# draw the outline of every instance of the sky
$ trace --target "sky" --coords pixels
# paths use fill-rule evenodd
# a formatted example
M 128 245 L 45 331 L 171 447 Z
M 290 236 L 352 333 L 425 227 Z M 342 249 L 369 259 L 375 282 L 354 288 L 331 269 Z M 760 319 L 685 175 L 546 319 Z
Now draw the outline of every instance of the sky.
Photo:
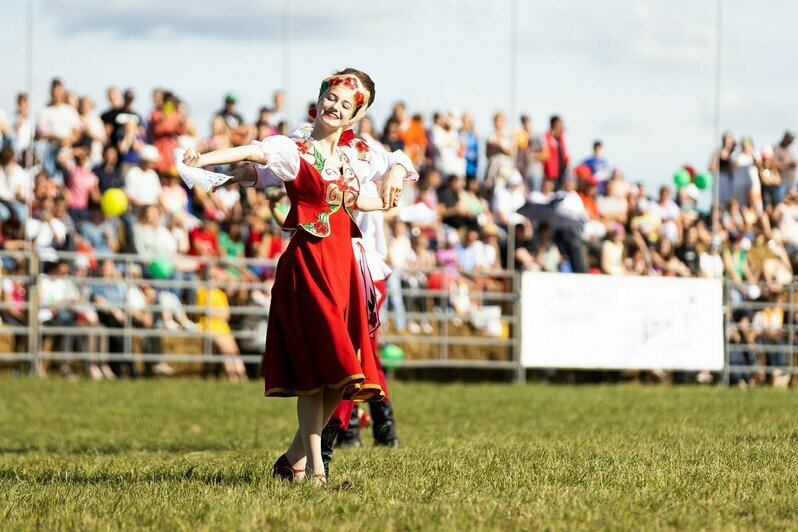
M 70 90 L 93 97 L 101 111 L 106 107 L 105 90 L 110 84 L 137 90 L 137 111 L 148 114 L 153 87 L 170 88 L 188 103 L 201 132 L 207 132 L 212 114 L 220 108 L 225 91 L 235 91 L 244 119 L 255 120 L 258 107 L 269 104 L 274 90 L 287 87 L 291 116 L 301 120 L 306 104 L 315 98 L 320 80 L 336 69 L 351 66 L 367 71 L 376 82 L 377 99 L 370 113 L 380 126 L 396 100 L 406 101 L 410 113 L 421 112 L 428 120 L 434 111 L 470 111 L 483 138 L 490 132 L 492 113 L 511 110 L 511 0 L 341 0 L 337 1 L 292 0 L 289 62 L 284 64 L 283 0 L 191 0 L 30 0 L 33 5 L 33 108 L 46 104 L 50 78 L 60 76 Z M 553 113 L 564 118 L 573 160 L 588 157 L 593 139 L 602 139 L 608 160 L 623 169 L 628 178 L 654 186 L 671 182 L 672 173 L 683 163 L 704 167 L 717 140 L 714 128 L 717 0 L 517 0 L 517 111 L 531 116 L 535 130 L 544 132 Z M 723 0 L 720 108 L 720 129 L 752 137 L 757 147 L 777 142 L 785 129 L 797 129 L 798 35 L 792 29 L 798 17 L 798 3 L 787 0 Z M 0 108 L 12 112 L 16 93 L 26 88 L 26 0 L 2 0 L 0 24 Z

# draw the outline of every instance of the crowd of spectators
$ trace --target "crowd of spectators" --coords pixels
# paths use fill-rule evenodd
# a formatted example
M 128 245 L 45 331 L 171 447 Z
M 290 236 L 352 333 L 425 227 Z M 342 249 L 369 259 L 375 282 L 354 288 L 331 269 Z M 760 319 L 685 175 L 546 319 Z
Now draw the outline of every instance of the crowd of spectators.
M 579 159 L 568 142 L 565 119 L 553 115 L 541 129 L 525 114 L 514 127 L 501 112 L 494 115 L 491 134 L 481 137 L 469 113 L 437 112 L 428 121 L 399 102 L 381 129 L 367 115 L 356 133 L 368 142 L 406 151 L 422 177 L 404 191 L 401 207 L 385 217 L 389 264 L 399 272 L 390 278 L 389 306 L 397 329 L 414 334 L 433 331 L 426 314 L 441 301 L 412 295 L 414 290 L 445 289 L 452 292 L 445 309 L 467 317 L 484 305 L 484 292 L 508 289 L 500 270 L 692 277 L 725 277 L 731 281 L 733 300 L 778 304 L 798 264 L 798 193 L 795 188 L 794 134 L 788 131 L 771 146 L 725 133 L 718 151 L 709 156 L 706 168 L 716 174 L 721 200 L 702 211 L 700 190 L 693 184 L 680 188 L 668 184 L 652 192 L 608 157 L 599 139 Z M 287 134 L 302 122 L 288 120 L 281 91 L 250 121 L 241 115 L 235 93 L 226 94 L 217 113 L 210 118 L 210 135 L 201 138 L 186 102 L 169 90 L 153 89 L 150 102 L 141 102 L 132 90 L 107 89 L 107 101 L 98 112 L 93 101 L 54 78 L 47 107 L 31 112 L 26 94 L 18 94 L 15 112 L 0 114 L 0 250 L 35 249 L 48 280 L 40 286 L 39 322 L 51 325 L 85 324 L 119 329 L 127 320 L 139 327 L 214 331 L 214 348 L 221 353 L 235 356 L 243 349 L 232 333 L 245 317 L 229 313 L 228 306 L 258 304 L 268 307 L 268 291 L 237 289 L 235 282 L 268 280 L 288 237 L 273 220 L 272 209 L 287 209 L 286 200 L 262 190 L 232 186 L 211 194 L 184 188 L 170 157 L 175 147 L 209 150 L 245 144 L 275 134 Z M 769 307 L 736 315 L 733 337 L 742 345 L 794 343 L 790 334 L 773 332 L 778 317 Z M 177 280 L 209 279 L 225 288 L 148 287 L 150 260 L 169 256 Z M 2 322 L 24 326 L 29 318 L 23 308 L 27 287 L 12 276 L 2 282 Z M 537 203 L 560 202 L 566 220 L 579 220 L 579 224 L 533 221 L 516 211 L 529 201 Z M 99 207 L 101 195 L 110 188 L 124 189 L 130 207 L 121 217 L 108 218 Z M 421 202 L 433 216 L 424 220 L 400 219 L 404 208 Z M 6 255 L 1 263 L 6 274 L 26 274 L 29 264 Z M 137 254 L 139 263 L 95 259 L 109 253 Z M 246 377 L 234 356 L 224 369 L 231 380 Z M 126 369 L 98 364 L 90 370 L 99 377 L 118 374 Z M 212 314 L 183 312 L 181 304 L 213 306 Z M 266 259 L 262 263 L 243 266 L 221 260 L 231 258 Z M 59 261 L 58 251 L 81 252 L 80 260 Z M 784 356 L 768 355 L 769 364 L 784 365 Z M 110 341 L 111 353 L 125 350 L 118 339 Z M 141 278 L 134 288 L 120 282 L 124 278 Z M 160 310 L 151 313 L 147 305 L 158 302 Z M 104 280 L 81 284 L 81 277 Z M 738 376 L 748 384 L 757 376 Z M 153 370 L 169 373 L 167 364 Z M 418 268 L 439 270 L 419 274 Z

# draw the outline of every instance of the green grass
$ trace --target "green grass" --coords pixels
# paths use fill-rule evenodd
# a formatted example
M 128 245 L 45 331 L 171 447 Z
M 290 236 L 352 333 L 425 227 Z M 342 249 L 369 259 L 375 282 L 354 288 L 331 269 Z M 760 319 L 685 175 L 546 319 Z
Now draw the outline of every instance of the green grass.
M 367 447 L 336 451 L 329 487 L 323 489 L 277 482 L 269 478 L 272 463 L 284 449 L 294 428 L 293 399 L 262 399 L 260 382 L 241 386 L 212 381 L 163 381 L 109 382 L 0 380 L 0 529 L 31 529 L 275 529 L 414 530 L 418 529 L 731 528 L 795 528 L 798 522 L 798 430 L 795 423 L 798 395 L 766 388 L 743 392 L 735 389 L 644 387 L 553 387 L 498 385 L 448 385 L 396 383 L 393 389 L 402 446 L 395 450 Z M 340 489 L 345 479 L 352 488 Z

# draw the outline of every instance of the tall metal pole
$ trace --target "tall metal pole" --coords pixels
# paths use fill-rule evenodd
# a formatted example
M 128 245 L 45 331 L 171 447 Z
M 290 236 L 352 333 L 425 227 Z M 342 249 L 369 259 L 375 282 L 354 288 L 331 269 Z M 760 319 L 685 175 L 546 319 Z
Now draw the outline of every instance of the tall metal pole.
M 722 60 L 722 16 L 723 0 L 717 0 L 716 41 L 714 108 L 713 141 L 712 145 L 717 147 L 720 137 L 720 107 Z M 720 160 L 722 145 L 717 151 L 717 155 L 715 164 L 712 211 L 712 228 L 713 240 L 717 242 L 716 238 L 719 224 L 720 209 Z M 713 253 L 718 255 L 719 251 L 717 244 L 713 248 Z
M 511 155 L 515 164 L 516 151 L 517 149 L 515 138 L 512 134 L 517 114 L 517 60 L 518 52 L 517 48 L 518 34 L 518 0 L 510 0 L 511 4 L 510 21 L 511 26 L 510 31 L 511 36 L 510 43 L 510 110 L 508 121 L 510 125 L 511 143 Z M 508 225 L 507 246 L 507 269 L 514 272 L 514 257 L 516 245 L 515 232 L 515 223 L 511 220 Z
M 290 54 L 291 32 L 291 0 L 283 0 L 283 37 L 282 50 L 283 54 L 282 65 L 282 82 L 285 100 L 285 115 L 290 127 L 290 122 L 292 115 L 292 100 L 290 96 Z

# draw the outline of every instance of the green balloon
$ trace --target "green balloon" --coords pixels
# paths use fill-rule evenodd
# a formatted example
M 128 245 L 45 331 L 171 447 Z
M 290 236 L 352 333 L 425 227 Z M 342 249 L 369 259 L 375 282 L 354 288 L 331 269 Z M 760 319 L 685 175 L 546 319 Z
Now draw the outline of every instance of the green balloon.
M 695 176 L 694 182 L 697 188 L 702 190 L 711 188 L 713 184 L 713 177 L 712 173 L 708 172 L 701 172 Z
M 400 347 L 394 344 L 386 344 L 381 351 L 381 359 L 383 367 L 390 369 L 401 366 L 404 359 L 404 352 Z
M 686 169 L 682 169 L 674 174 L 674 182 L 677 188 L 682 188 L 686 186 L 686 185 L 690 183 L 690 174 Z
M 171 260 L 167 257 L 162 255 L 159 255 L 150 263 L 149 270 L 152 277 L 156 279 L 166 279 L 171 278 L 174 271 L 174 267 Z

